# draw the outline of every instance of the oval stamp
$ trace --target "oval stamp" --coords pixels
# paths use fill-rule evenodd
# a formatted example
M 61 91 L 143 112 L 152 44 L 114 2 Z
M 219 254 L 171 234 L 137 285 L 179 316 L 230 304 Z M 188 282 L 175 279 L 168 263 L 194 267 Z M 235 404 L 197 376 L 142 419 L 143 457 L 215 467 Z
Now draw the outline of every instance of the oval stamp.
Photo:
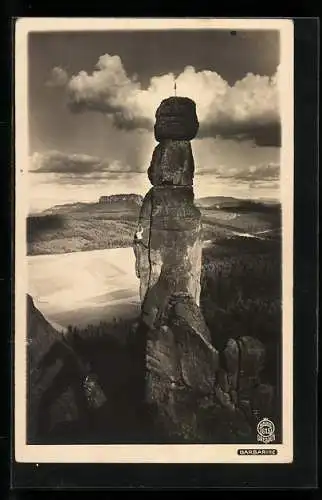
M 275 440 L 275 426 L 273 422 L 267 418 L 264 418 L 258 423 L 257 428 L 257 440 L 264 443 L 265 444 L 272 442 Z

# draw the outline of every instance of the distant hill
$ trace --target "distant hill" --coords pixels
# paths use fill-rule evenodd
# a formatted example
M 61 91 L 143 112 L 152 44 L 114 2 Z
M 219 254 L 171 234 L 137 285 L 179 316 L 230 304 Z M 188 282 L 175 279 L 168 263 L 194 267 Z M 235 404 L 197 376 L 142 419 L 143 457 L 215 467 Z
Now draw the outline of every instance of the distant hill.
M 28 255 L 33 255 L 59 253 L 87 250 L 128 247 L 132 244 L 142 201 L 142 196 L 130 194 L 131 195 L 116 195 L 104 198 L 103 202 L 89 203 L 75 203 L 55 206 L 39 214 L 31 215 L 27 218 L 27 231 Z
M 102 196 L 99 199 L 99 203 L 111 204 L 118 203 L 122 203 L 135 204 L 139 206 L 141 206 L 143 199 L 144 198 L 140 195 L 136 194 L 118 194 L 114 195 Z
M 134 194 L 116 194 L 118 195 L 101 196 L 97 202 L 80 202 L 61 205 L 56 205 L 44 211 L 37 216 L 53 214 L 69 214 L 90 213 L 92 212 L 97 213 L 101 211 L 105 212 L 110 211 L 114 212 L 129 211 L 138 211 L 144 198 L 140 195 Z
M 71 214 L 107 212 L 135 211 L 137 213 L 143 202 L 143 196 L 131 193 L 129 194 L 121 194 L 102 196 L 95 202 L 80 202 L 60 205 L 56 205 L 50 208 L 45 210 L 39 214 L 29 216 L 31 217 L 38 217 L 55 214 Z M 222 196 L 210 196 L 196 199 L 195 203 L 199 208 L 225 209 L 234 208 L 238 209 L 243 208 L 247 208 L 254 209 L 262 206 L 267 207 L 276 207 L 280 205 L 278 201 L 274 200 L 248 200 Z
M 132 246 L 142 202 L 142 196 L 135 194 L 116 194 L 118 195 L 103 196 L 94 203 L 75 203 L 55 206 L 37 215 L 30 215 L 27 220 L 27 233 L 28 255 L 55 254 L 78 251 L 84 251 L 113 248 L 122 248 Z M 196 203 L 201 209 L 204 224 L 205 240 L 221 236 L 224 232 L 230 234 L 232 230 L 243 230 L 248 232 L 266 230 L 280 225 L 280 203 L 274 202 L 243 200 L 231 197 L 216 196 L 197 199 Z
M 197 199 L 196 199 L 195 203 L 198 207 L 205 208 L 212 207 L 212 208 L 217 205 L 220 207 L 227 206 L 237 206 L 240 202 L 241 201 L 237 199 L 232 197 L 216 196 L 204 197 Z

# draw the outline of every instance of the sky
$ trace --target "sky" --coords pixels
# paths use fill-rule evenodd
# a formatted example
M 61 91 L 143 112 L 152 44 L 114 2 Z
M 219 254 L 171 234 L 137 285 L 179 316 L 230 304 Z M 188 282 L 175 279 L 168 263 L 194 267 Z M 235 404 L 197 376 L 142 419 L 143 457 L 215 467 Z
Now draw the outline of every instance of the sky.
M 144 195 L 150 187 L 147 171 L 156 142 L 153 135 L 154 114 L 161 100 L 173 94 L 174 79 L 177 84 L 177 94 L 195 99 L 200 125 L 198 135 L 192 142 L 195 164 L 195 196 L 234 196 L 242 198 L 279 198 L 280 122 L 278 99 L 279 57 L 279 33 L 274 31 L 239 31 L 234 34 L 227 30 L 191 31 L 69 32 L 33 33 L 29 35 L 29 80 L 28 84 L 29 100 L 29 211 L 37 212 L 54 205 L 79 201 L 95 201 L 102 195 L 121 193 L 136 193 Z

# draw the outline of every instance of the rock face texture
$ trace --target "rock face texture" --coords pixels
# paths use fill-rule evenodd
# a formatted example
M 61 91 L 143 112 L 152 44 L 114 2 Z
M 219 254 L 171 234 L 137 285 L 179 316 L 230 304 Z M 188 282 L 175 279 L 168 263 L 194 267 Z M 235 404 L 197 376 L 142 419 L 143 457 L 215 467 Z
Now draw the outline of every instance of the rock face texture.
M 138 277 L 140 277 L 140 293 L 142 302 L 148 289 L 152 287 L 160 277 L 162 268 L 164 267 L 162 277 L 176 267 L 178 272 L 176 278 L 181 289 L 187 289 L 199 303 L 200 289 L 201 255 L 200 223 L 201 216 L 200 212 L 193 204 L 193 189 L 189 187 L 163 186 L 152 187 L 144 199 L 139 218 L 139 223 L 143 230 L 142 238 L 137 263 Z
M 45 395 L 56 379 L 60 377 L 63 365 L 64 354 L 64 348 L 60 347 L 63 334 L 54 329 L 35 306 L 31 296 L 27 294 L 27 362 L 28 370 L 27 401 L 27 437 L 28 443 L 33 444 L 41 437 L 39 429 L 44 425 L 51 425 L 48 421 L 48 405 L 43 402 Z M 71 420 L 77 417 L 77 413 L 76 402 L 71 398 L 63 398 L 60 402 L 60 408 L 59 415 L 54 415 L 55 407 L 51 415 L 51 420 L 55 420 L 68 417 Z M 42 366 L 47 358 L 53 358 L 48 363 L 44 375 L 42 372 Z M 41 409 L 45 405 L 47 414 L 44 416 Z
M 194 161 L 190 142 L 185 140 L 169 140 L 167 139 L 158 144 L 154 150 L 152 155 L 152 159 L 148 171 L 148 176 L 152 185 L 156 186 L 161 185 L 192 186 L 194 174 Z
M 156 141 L 162 141 L 167 139 L 178 140 L 184 140 L 191 141 L 196 135 L 199 128 L 199 124 L 196 112 L 196 104 L 190 99 L 186 97 L 171 97 L 162 101 L 156 112 L 156 120 L 154 129 Z

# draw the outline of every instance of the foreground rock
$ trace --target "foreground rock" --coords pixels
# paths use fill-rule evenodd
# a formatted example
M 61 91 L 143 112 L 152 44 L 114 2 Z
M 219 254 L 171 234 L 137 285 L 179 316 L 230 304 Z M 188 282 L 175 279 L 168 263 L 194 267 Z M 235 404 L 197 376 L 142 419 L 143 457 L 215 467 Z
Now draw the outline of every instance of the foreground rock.
M 65 420 L 73 420 L 77 418 L 77 409 L 75 400 L 72 393 L 66 394 L 62 390 L 63 396 L 57 403 L 57 397 L 50 397 L 50 406 L 47 406 L 48 400 L 46 396 L 53 385 L 60 377 L 64 363 L 64 359 L 68 353 L 61 344 L 62 334 L 53 328 L 41 313 L 35 306 L 31 296 L 27 294 L 27 368 L 28 372 L 27 383 L 27 441 L 31 444 L 41 441 L 42 437 L 42 429 L 44 425 L 51 426 L 51 422 L 54 423 Z M 58 393 L 54 396 L 59 396 L 62 394 Z M 46 408 L 44 414 L 42 408 Z
M 142 362 L 139 367 L 140 344 L 136 337 L 134 345 L 131 341 L 131 322 L 123 321 L 120 325 L 102 324 L 95 327 L 90 325 L 84 329 L 71 329 L 63 336 L 52 327 L 34 305 L 32 298 L 28 297 L 27 312 L 28 316 L 27 333 L 28 339 L 27 354 L 28 358 L 27 439 L 29 444 L 100 444 L 142 442 L 148 434 L 147 426 L 140 406 L 142 397 Z M 119 340 L 115 327 L 124 336 L 128 331 L 129 342 L 125 343 L 125 339 Z
M 91 388 L 91 384 L 83 384 L 84 378 L 80 367 L 61 340 L 61 334 L 54 330 L 34 305 L 32 299 L 28 297 L 28 444 L 131 443 L 153 442 L 176 443 L 190 442 L 201 443 L 247 443 L 256 442 L 256 425 L 260 419 L 271 415 L 274 394 L 271 385 L 261 383 L 261 373 L 265 363 L 265 349 L 262 343 L 250 337 L 245 337 L 229 340 L 224 351 L 219 353 L 211 344 L 210 333 L 197 305 L 189 293 L 183 291 L 172 293 L 169 285 L 170 294 L 165 293 L 159 307 L 155 309 L 152 288 L 144 303 L 140 324 L 130 328 L 126 347 L 117 342 L 116 337 L 105 331 L 79 332 L 67 336 L 67 341 L 82 359 L 87 359 L 97 375 L 98 386 L 103 389 L 104 398 L 102 406 Z M 94 396 L 95 405 L 89 405 Z

